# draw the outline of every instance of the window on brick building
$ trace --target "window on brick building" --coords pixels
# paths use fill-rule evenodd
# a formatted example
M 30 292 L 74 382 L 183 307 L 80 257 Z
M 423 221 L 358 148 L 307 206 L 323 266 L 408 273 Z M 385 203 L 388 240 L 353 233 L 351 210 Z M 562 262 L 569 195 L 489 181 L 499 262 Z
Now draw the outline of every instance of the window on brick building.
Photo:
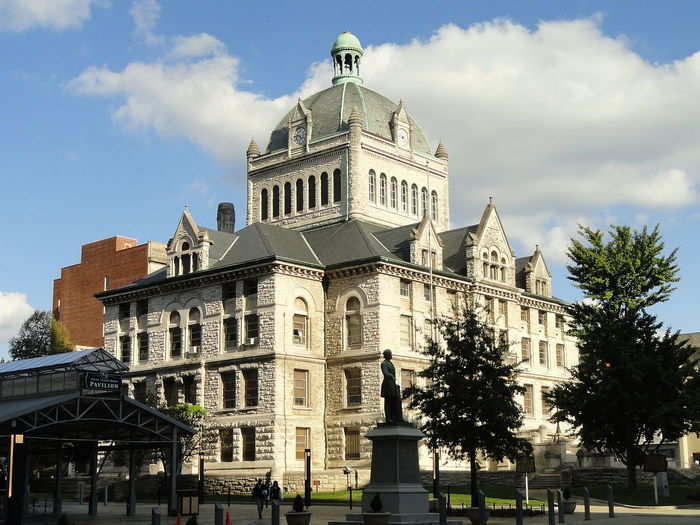
M 147 315 L 148 313 L 148 300 L 140 300 L 136 303 L 137 309 L 137 317 L 141 317 Z
M 431 299 L 432 292 L 430 283 L 424 283 L 423 286 L 423 294 L 424 300 L 429 302 Z
M 525 415 L 530 416 L 534 415 L 533 398 L 533 390 L 534 388 L 532 384 L 524 384 L 525 390 L 523 397 L 523 410 Z
M 346 344 L 348 348 L 353 348 L 361 346 L 362 342 L 362 327 L 360 302 L 357 297 L 350 297 L 347 301 L 345 311 Z
M 268 190 L 266 189 L 261 189 L 260 210 L 260 216 L 262 222 L 268 219 Z
M 296 427 L 296 440 L 295 455 L 297 460 L 304 460 L 305 456 L 305 449 L 310 448 L 310 428 L 306 427 Z
M 219 430 L 220 452 L 220 462 L 233 462 L 233 428 L 225 428 Z
M 398 183 L 396 178 L 392 176 L 390 183 L 390 204 L 392 209 L 397 209 L 398 203 Z
M 131 363 L 131 339 L 129 335 L 124 335 L 119 338 L 120 342 L 121 361 L 125 363 Z
M 545 311 L 541 310 L 538 310 L 538 323 L 543 326 L 546 326 L 546 320 L 547 316 Z
M 190 352 L 198 352 L 201 345 L 202 332 L 201 325 L 201 315 L 199 309 L 195 307 L 190 309 L 188 317 L 189 347 Z
M 147 361 L 149 357 L 149 335 L 146 331 L 138 334 L 137 339 L 138 339 L 139 361 Z
M 423 217 L 427 217 L 429 211 L 428 194 L 427 187 L 426 189 L 425 187 L 421 189 L 421 216 Z
M 546 395 L 549 393 L 550 389 L 549 387 L 542 386 L 540 390 L 541 392 L 541 399 L 542 413 L 544 417 L 550 414 L 552 408 L 549 402 L 546 398 Z
M 284 185 L 284 214 L 287 215 L 291 214 L 292 210 L 292 196 L 291 191 L 292 187 L 290 182 L 286 182 Z
M 557 344 L 556 347 L 556 366 L 559 367 L 564 367 L 566 366 L 565 357 L 565 349 L 564 344 Z
M 346 405 L 348 407 L 361 405 L 362 401 L 361 368 L 347 368 L 345 371 L 346 395 Z
M 308 378 L 309 372 L 306 370 L 294 369 L 294 406 L 304 407 L 308 406 Z
M 147 395 L 147 384 L 145 381 L 135 382 L 134 385 L 133 396 L 135 400 L 145 404 Z
M 163 387 L 165 402 L 168 407 L 173 407 L 177 405 L 179 400 L 178 390 L 178 386 L 174 378 L 167 378 L 163 380 Z
M 416 378 L 415 370 L 407 369 L 401 369 L 400 384 L 402 392 L 405 389 L 415 385 L 415 376 Z
M 121 303 L 123 304 L 119 304 L 119 319 L 125 319 L 130 317 L 130 303 Z
M 412 316 L 406 315 L 400 315 L 400 345 L 402 349 L 412 349 L 412 324 Z
M 387 182 L 386 175 L 382 173 L 380 176 L 379 191 L 379 203 L 383 206 L 387 206 Z
M 459 310 L 459 301 L 457 292 L 452 290 L 448 290 L 447 295 L 449 300 L 450 308 L 453 313 L 457 313 Z
M 548 350 L 548 345 L 546 341 L 539 341 L 539 362 L 542 366 L 549 367 Z
M 280 214 L 280 190 L 278 185 L 274 185 L 272 193 L 273 194 L 272 201 L 272 214 L 273 218 L 278 218 Z
M 255 461 L 256 457 L 256 432 L 255 427 L 241 427 L 241 435 L 242 461 Z
M 504 299 L 499 299 L 498 304 L 499 305 L 499 309 L 498 314 L 503 317 L 507 325 L 507 301 Z
M 521 321 L 529 324 L 530 320 L 530 311 L 529 307 L 523 306 L 521 306 Z
M 222 285 L 222 301 L 227 301 L 234 300 L 236 296 L 236 283 L 235 281 L 229 282 Z
M 326 206 L 329 202 L 329 182 L 328 175 L 325 171 L 321 175 L 321 206 Z
M 316 206 L 316 180 L 315 176 L 310 176 L 308 180 L 308 208 L 313 210 Z
M 418 189 L 417 185 L 413 184 L 411 188 L 411 214 L 415 216 L 419 215 L 418 214 Z
M 370 169 L 368 182 L 369 182 L 368 190 L 369 196 L 369 200 L 372 202 L 376 202 L 376 175 L 374 171 Z
M 257 314 L 250 314 L 245 316 L 246 340 L 246 344 L 256 344 L 259 336 L 259 320 Z
M 234 317 L 229 317 L 224 319 L 224 338 L 225 350 L 228 351 L 234 350 L 238 345 L 238 340 L 237 319 Z
M 438 197 L 437 192 L 433 190 L 431 193 L 431 216 L 433 221 L 437 221 L 438 217 Z
M 301 298 L 296 298 L 294 303 L 293 324 L 293 343 L 297 345 L 307 345 L 308 321 L 308 310 L 306 302 Z
M 521 345 L 522 361 L 527 362 L 529 363 L 531 356 L 530 339 L 528 338 L 522 338 L 521 341 Z
M 408 209 L 408 185 L 406 181 L 402 181 L 401 186 L 401 211 L 405 213 L 407 213 Z
M 304 184 L 302 179 L 298 179 L 296 182 L 296 192 L 295 190 L 296 198 L 296 210 L 298 213 L 303 211 L 304 203 Z
M 561 330 L 564 329 L 564 317 L 561 315 L 557 314 L 555 317 L 555 324 L 556 328 Z
M 222 388 L 222 407 L 225 409 L 231 409 L 236 408 L 236 372 L 227 372 L 221 374 Z
M 400 282 L 400 296 L 406 298 L 410 298 L 411 292 L 411 280 L 401 279 Z
M 344 428 L 345 446 L 345 460 L 360 459 L 360 430 L 356 428 Z
M 197 384 L 194 375 L 183 376 L 183 383 L 184 403 L 195 404 L 197 403 Z
M 173 311 L 170 315 L 169 322 L 170 354 L 171 358 L 180 358 L 182 354 L 182 330 L 180 326 L 180 316 L 178 312 Z
M 244 386 L 244 399 L 246 407 L 258 407 L 258 386 L 259 378 L 258 369 L 251 368 L 253 369 L 245 369 L 242 371 Z
M 333 202 L 341 202 L 341 192 L 342 188 L 341 183 L 341 171 L 337 168 L 333 173 Z

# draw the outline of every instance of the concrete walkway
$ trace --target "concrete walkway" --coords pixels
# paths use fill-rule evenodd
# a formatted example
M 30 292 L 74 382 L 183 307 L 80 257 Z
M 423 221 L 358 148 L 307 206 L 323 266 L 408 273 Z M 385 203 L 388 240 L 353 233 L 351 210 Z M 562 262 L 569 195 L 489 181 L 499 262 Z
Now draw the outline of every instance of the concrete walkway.
M 592 511 L 592 521 L 599 524 L 624 525 L 642 524 L 657 525 L 671 525 L 700 524 L 700 508 L 686 507 L 682 508 L 670 507 L 641 508 L 617 507 L 615 520 L 608 518 L 606 506 L 593 506 Z M 125 515 L 125 503 L 114 503 L 98 506 L 98 517 L 88 517 L 86 505 L 66 503 L 63 510 L 77 524 L 122 525 L 149 525 L 152 505 L 145 503 L 137 506 L 137 515 L 128 519 Z M 228 508 L 234 525 L 270 525 L 270 509 L 264 510 L 263 520 L 257 520 L 257 513 L 254 505 L 236 504 Z M 347 506 L 330 506 L 321 505 L 312 507 L 312 524 L 324 525 L 330 521 L 342 520 L 348 511 Z M 202 505 L 198 521 L 198 525 L 214 525 L 214 504 Z M 29 516 L 25 523 L 33 525 L 56 525 L 56 516 Z M 580 524 L 584 523 L 582 510 L 566 517 L 566 523 Z M 527 525 L 548 525 L 547 516 L 525 519 Z M 489 524 L 497 525 L 514 524 L 515 518 L 490 518 Z M 175 525 L 175 518 L 166 517 L 166 507 L 162 504 L 161 509 L 162 516 L 161 525 Z M 291 509 L 288 505 L 283 505 L 281 525 L 285 525 L 284 513 Z M 187 518 L 181 518 L 182 525 L 186 524 Z M 463 518 L 464 525 L 469 525 L 468 520 Z

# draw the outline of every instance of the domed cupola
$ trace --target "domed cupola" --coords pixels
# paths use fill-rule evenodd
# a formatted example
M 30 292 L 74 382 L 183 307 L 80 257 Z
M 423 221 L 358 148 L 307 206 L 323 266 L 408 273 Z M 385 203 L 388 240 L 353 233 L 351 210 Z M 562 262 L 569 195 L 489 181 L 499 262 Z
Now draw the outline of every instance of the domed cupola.
M 360 66 L 361 58 L 364 52 L 359 40 L 355 35 L 349 32 L 344 32 L 339 34 L 331 50 L 331 54 L 334 67 L 334 76 L 332 80 L 334 86 L 335 85 L 349 82 L 358 84 L 362 84 L 363 82 L 360 76 Z

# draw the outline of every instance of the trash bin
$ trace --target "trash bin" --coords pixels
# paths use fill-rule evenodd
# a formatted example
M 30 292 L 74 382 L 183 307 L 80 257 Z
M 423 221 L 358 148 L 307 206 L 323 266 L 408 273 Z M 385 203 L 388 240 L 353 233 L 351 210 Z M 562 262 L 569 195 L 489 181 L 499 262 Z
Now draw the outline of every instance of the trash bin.
M 199 515 L 199 494 L 197 490 L 177 490 L 177 503 L 178 511 L 181 516 L 195 515 Z

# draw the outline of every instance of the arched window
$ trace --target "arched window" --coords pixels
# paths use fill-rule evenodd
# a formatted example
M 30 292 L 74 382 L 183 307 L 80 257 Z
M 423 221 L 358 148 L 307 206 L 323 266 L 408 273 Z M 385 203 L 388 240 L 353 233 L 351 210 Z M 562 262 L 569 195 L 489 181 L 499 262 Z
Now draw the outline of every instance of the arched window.
M 308 310 L 306 302 L 301 298 L 296 298 L 294 303 L 293 324 L 293 343 L 299 345 L 307 346 L 308 334 Z
M 303 179 L 298 179 L 296 182 L 296 211 L 299 212 L 303 211 L 304 190 L 303 183 Z
M 495 250 L 491 252 L 491 261 L 495 263 L 499 262 L 498 261 L 498 255 L 496 251 Z
M 180 315 L 176 310 L 170 313 L 169 324 L 170 354 L 171 358 L 180 358 L 182 354 L 182 330 L 180 326 Z
M 376 175 L 374 171 L 370 169 L 369 176 L 369 200 L 372 202 L 376 202 Z
M 436 221 L 438 217 L 438 199 L 437 192 L 432 190 L 431 195 L 431 212 L 432 220 Z
M 488 278 L 489 276 L 489 266 L 488 262 L 484 262 L 483 265 L 483 276 L 484 278 Z
M 395 209 L 397 208 L 398 190 L 398 186 L 397 179 L 394 177 L 391 178 L 390 194 L 390 198 L 391 208 Z
M 347 72 L 351 72 L 352 70 L 352 66 L 353 62 L 352 57 L 350 53 L 345 54 L 345 61 L 344 59 L 345 65 L 345 71 Z
M 328 179 L 328 175 L 325 171 L 321 175 L 321 206 L 328 205 L 329 201 L 329 189 L 328 185 L 329 183 Z
M 191 270 L 191 266 L 190 261 L 191 257 L 189 253 L 182 255 L 183 274 L 189 274 Z
M 279 217 L 280 211 L 280 203 L 279 186 L 275 185 L 273 188 L 273 201 L 272 205 L 273 209 L 273 218 Z
M 418 197 L 418 190 L 417 185 L 413 184 L 411 188 L 411 212 L 414 216 L 418 215 L 418 203 L 417 205 Z
M 350 297 L 346 303 L 345 312 L 346 344 L 347 348 L 355 348 L 361 346 L 362 342 L 362 330 L 360 300 L 356 297 Z
M 292 208 L 291 182 L 286 182 L 284 185 L 284 211 L 285 215 L 291 214 Z
M 405 213 L 407 212 L 408 208 L 408 186 L 406 181 L 402 181 L 401 186 L 401 211 Z
M 426 188 L 424 187 L 421 191 L 421 214 L 424 218 L 428 213 L 428 192 Z
M 189 345 L 190 352 L 198 352 L 201 345 L 201 318 L 199 309 L 195 307 L 190 309 L 188 317 Z
M 316 207 L 316 181 L 315 176 L 310 176 L 308 180 L 308 209 L 312 209 Z
M 174 259 L 174 269 L 175 275 L 179 275 L 180 273 L 180 261 L 179 257 L 176 256 Z
M 260 207 L 260 216 L 262 221 L 268 220 L 268 190 L 263 188 L 261 192 Z
M 382 173 L 380 176 L 380 193 L 379 191 L 380 199 L 380 204 L 384 206 L 386 206 L 387 202 L 387 184 L 386 175 Z
M 506 269 L 505 267 L 501 267 L 500 270 L 500 280 L 503 282 L 507 281 L 506 280 Z
M 341 202 L 341 171 L 337 168 L 333 173 L 333 202 Z
M 198 255 L 197 253 L 193 253 L 192 255 L 192 259 L 193 271 L 194 272 L 198 271 L 199 267 Z

